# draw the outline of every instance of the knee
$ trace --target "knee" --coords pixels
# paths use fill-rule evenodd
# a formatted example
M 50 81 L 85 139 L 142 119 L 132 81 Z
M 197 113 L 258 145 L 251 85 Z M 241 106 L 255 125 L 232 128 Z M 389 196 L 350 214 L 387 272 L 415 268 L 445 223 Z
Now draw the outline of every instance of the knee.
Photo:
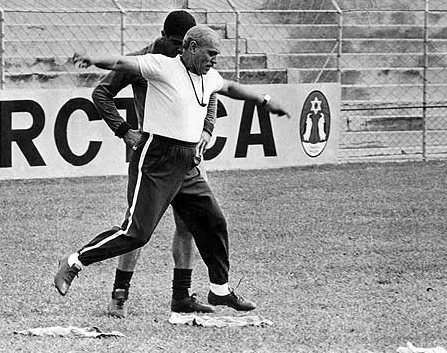
M 128 241 L 132 243 L 132 247 L 133 249 L 137 249 L 142 247 L 147 244 L 147 243 L 149 240 L 149 238 L 144 236 L 138 236 L 134 234 L 128 233 Z
M 146 239 L 138 238 L 134 238 L 133 240 L 135 248 L 140 248 L 147 244 L 148 241 Z
M 177 223 L 175 233 L 174 232 L 174 237 L 178 239 L 180 241 L 192 241 L 193 237 L 193 236 L 191 232 L 188 227 L 184 224 L 180 226 Z

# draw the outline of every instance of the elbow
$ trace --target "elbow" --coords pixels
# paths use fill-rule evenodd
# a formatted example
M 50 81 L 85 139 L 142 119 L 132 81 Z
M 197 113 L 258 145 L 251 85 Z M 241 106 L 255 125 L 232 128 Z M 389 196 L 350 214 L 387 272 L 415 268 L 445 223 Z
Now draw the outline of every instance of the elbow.
M 129 66 L 130 66 L 129 62 L 129 58 L 125 56 L 123 56 L 117 58 L 114 64 L 111 68 L 111 70 L 116 71 L 129 71 Z

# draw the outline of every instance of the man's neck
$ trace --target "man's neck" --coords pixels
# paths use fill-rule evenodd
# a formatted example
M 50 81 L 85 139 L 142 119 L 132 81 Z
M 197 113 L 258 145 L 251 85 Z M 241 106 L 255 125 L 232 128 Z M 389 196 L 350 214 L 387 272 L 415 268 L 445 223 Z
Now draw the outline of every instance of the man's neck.
M 180 54 L 180 59 L 184 66 L 188 71 L 192 73 L 197 74 L 197 73 L 192 62 L 186 59 L 185 58 L 184 54 L 182 54 L 181 56 Z

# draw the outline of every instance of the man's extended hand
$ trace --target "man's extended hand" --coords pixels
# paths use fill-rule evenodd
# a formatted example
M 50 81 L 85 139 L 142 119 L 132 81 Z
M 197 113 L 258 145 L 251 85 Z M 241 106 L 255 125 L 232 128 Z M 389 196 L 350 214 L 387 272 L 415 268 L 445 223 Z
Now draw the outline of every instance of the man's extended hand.
M 128 146 L 132 148 L 136 147 L 138 142 L 142 136 L 142 133 L 138 130 L 131 129 L 127 131 L 123 138 L 125 142 Z
M 288 112 L 278 103 L 275 100 L 271 99 L 267 104 L 265 107 L 265 109 L 274 114 L 276 114 L 279 116 L 286 116 L 289 118 L 291 117 L 289 112 Z
M 72 59 L 73 60 L 73 64 L 78 68 L 86 68 L 92 65 L 93 64 L 91 58 L 85 54 L 84 53 L 76 52 L 75 52 Z

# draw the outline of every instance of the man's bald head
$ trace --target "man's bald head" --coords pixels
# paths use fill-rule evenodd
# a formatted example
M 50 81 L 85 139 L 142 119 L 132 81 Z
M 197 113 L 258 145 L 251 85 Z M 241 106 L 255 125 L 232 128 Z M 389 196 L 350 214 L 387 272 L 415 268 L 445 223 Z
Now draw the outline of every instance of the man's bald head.
M 220 39 L 216 32 L 209 27 L 203 24 L 199 24 L 189 29 L 184 38 L 183 43 L 183 48 L 187 50 L 192 42 L 196 42 L 199 47 L 209 46 L 217 48 L 220 48 Z

